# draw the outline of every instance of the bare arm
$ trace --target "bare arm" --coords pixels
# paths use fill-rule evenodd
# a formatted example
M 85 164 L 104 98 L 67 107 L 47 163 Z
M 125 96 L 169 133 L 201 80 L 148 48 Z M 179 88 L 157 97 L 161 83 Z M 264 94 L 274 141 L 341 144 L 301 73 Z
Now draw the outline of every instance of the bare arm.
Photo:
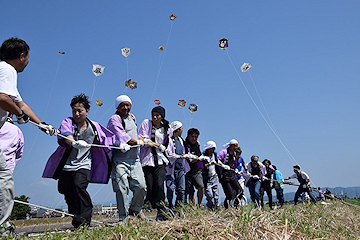
M 18 116 L 22 114 L 22 110 L 20 108 L 7 94 L 1 93 L 0 94 L 0 108 L 4 110 L 12 113 Z
M 41 123 L 41 121 L 35 114 L 31 109 L 25 102 L 21 101 L 22 102 L 16 102 L 17 106 L 29 116 L 31 120 L 39 124 Z

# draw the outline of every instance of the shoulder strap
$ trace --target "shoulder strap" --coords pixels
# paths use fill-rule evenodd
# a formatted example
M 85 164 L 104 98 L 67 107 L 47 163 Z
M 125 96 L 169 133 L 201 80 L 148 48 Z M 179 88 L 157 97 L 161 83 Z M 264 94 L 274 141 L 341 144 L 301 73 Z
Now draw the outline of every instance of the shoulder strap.
M 116 114 L 120 117 L 122 124 L 122 125 L 125 131 L 125 123 L 124 119 L 120 114 L 116 112 Z M 137 124 L 135 118 L 133 114 L 129 113 L 130 116 L 134 122 L 137 127 Z

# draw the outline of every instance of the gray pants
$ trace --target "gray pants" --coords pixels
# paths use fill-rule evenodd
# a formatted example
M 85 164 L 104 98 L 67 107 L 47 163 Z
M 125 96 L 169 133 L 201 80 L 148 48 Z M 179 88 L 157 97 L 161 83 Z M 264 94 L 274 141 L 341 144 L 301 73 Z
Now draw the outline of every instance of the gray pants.
M 207 186 L 205 190 L 205 194 L 207 201 L 207 205 L 210 209 L 214 208 L 218 208 L 220 205 L 219 186 L 219 179 L 216 173 L 211 179 L 208 179 L 207 184 Z M 213 201 L 214 199 L 214 203 Z
M 135 213 L 139 213 L 143 207 L 144 201 L 146 194 L 146 184 L 145 180 L 144 175 L 140 161 L 138 160 L 130 160 L 114 161 L 112 165 L 112 171 L 111 176 L 112 180 L 113 190 L 116 194 L 117 206 L 119 212 L 119 216 L 120 220 L 125 219 L 129 214 L 129 210 Z M 133 198 L 129 207 L 129 190 L 133 191 Z
M 0 151 L 0 204 L 0 225 L 1 225 L 8 219 L 11 214 L 14 204 L 14 182 L 12 173 L 8 166 L 1 150 Z

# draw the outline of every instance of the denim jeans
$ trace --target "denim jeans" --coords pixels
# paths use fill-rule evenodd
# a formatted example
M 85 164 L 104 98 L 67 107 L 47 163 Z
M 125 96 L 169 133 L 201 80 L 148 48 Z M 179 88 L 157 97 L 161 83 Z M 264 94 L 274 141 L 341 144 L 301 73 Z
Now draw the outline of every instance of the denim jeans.
M 169 204 L 169 207 L 172 208 L 174 207 L 173 202 L 173 196 L 174 190 L 176 194 L 176 198 L 175 207 L 184 202 L 185 196 L 184 198 L 185 192 L 185 176 L 184 167 L 182 164 L 182 158 L 181 161 L 177 161 L 175 162 L 174 173 L 174 177 L 170 176 L 172 175 L 167 175 L 166 178 L 167 195 L 167 199 Z
M 260 188 L 261 184 L 260 181 L 249 181 L 248 184 L 248 186 L 251 198 L 255 205 L 258 207 L 260 206 Z

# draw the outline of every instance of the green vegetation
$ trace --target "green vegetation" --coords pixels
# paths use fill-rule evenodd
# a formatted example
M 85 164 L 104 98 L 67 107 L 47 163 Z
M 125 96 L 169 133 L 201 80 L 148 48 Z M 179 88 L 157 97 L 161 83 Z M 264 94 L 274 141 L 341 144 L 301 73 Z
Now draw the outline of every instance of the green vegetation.
M 312 204 L 287 205 L 280 209 L 276 209 L 271 211 L 267 208 L 263 210 L 252 209 L 252 207 L 246 207 L 238 209 L 211 211 L 202 209 L 186 207 L 179 210 L 182 218 L 174 218 L 164 222 L 148 221 L 136 219 L 110 227 L 100 226 L 90 229 L 82 229 L 69 233 L 48 233 L 36 238 L 43 239 L 84 239 L 88 240 L 97 239 L 129 240 L 134 239 L 142 240 L 149 239 L 359 239 L 360 235 L 360 212 L 359 208 L 337 201 L 331 201 L 332 205 Z M 20 237 L 17 239 L 24 239 L 24 237 Z
M 11 220 L 25 219 L 27 214 L 29 214 L 31 210 L 29 206 L 15 202 L 14 207 L 12 213 L 10 217 Z M 31 198 L 24 195 L 19 196 L 21 197 L 15 197 L 15 200 L 18 200 L 24 202 L 29 202 L 27 201 Z
M 351 204 L 355 205 L 360 206 L 360 200 L 358 199 L 346 199 L 345 201 Z

